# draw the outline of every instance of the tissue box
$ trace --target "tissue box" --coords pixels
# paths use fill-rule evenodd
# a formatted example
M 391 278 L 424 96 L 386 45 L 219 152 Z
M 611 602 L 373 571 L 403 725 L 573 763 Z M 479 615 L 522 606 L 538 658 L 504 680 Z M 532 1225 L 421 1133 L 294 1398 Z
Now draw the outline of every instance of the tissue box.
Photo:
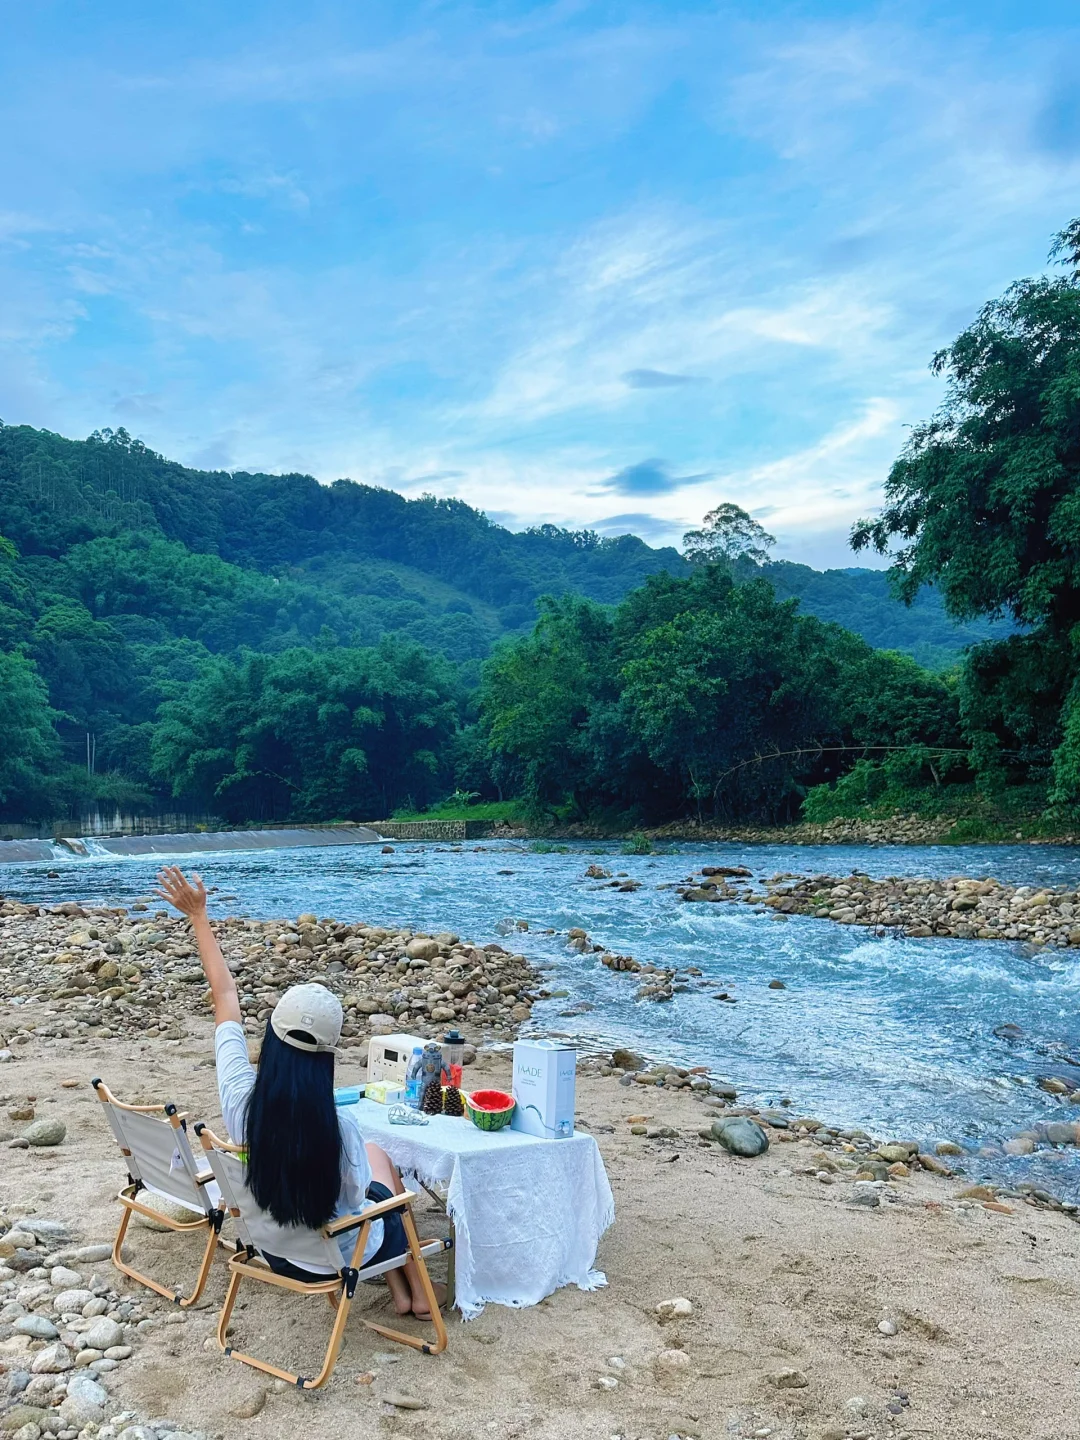
M 387 1105 L 404 1102 L 406 1093 L 404 1088 L 391 1081 L 383 1080 L 368 1083 L 365 1088 L 365 1095 L 367 1099 Z
M 514 1046 L 512 1091 L 516 1105 L 510 1128 L 543 1138 L 554 1139 L 568 1138 L 573 1135 L 576 1086 L 576 1049 L 552 1041 L 517 1041 Z

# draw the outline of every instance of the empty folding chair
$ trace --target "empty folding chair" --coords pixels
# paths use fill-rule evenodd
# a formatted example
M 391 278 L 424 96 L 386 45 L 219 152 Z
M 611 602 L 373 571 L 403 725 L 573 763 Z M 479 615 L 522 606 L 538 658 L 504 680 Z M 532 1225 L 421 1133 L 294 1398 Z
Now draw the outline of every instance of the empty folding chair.
M 186 1118 L 173 1103 L 138 1107 L 119 1102 L 99 1077 L 91 1080 L 114 1136 L 126 1161 L 129 1182 L 116 1196 L 124 1211 L 113 1246 L 112 1263 L 124 1274 L 185 1308 L 198 1302 L 207 1281 L 225 1214 L 212 1170 L 198 1167 L 187 1134 Z M 185 1298 L 179 1290 L 168 1288 L 124 1263 L 122 1249 L 130 1222 L 135 1211 L 180 1234 L 206 1233 L 206 1243 L 193 1291 Z M 181 1222 L 141 1202 L 137 1197 L 144 1191 L 170 1201 L 200 1218 Z
M 417 1265 L 436 1335 L 433 1342 L 364 1319 L 364 1326 L 391 1340 L 435 1356 L 447 1346 L 447 1334 L 424 1259 L 451 1246 L 452 1241 L 437 1239 L 420 1244 L 410 1207 L 416 1195 L 408 1191 L 371 1206 L 361 1214 L 340 1217 L 319 1230 L 280 1226 L 256 1203 L 246 1183 L 243 1149 L 216 1137 L 202 1121 L 193 1127 L 208 1157 L 224 1202 L 238 1229 L 236 1253 L 229 1262 L 230 1278 L 216 1336 L 226 1355 L 300 1388 L 319 1388 L 330 1378 L 338 1357 L 351 1304 L 358 1282 L 380 1277 L 412 1259 Z M 228 1328 L 240 1285 L 244 1279 L 260 1281 L 298 1294 L 327 1297 L 336 1312 L 322 1368 L 313 1379 L 302 1377 L 234 1349 L 227 1341 Z M 407 1252 L 384 1262 L 364 1266 L 363 1257 L 371 1222 L 395 1210 L 400 1210 L 407 1239 Z M 320 1281 L 301 1281 L 274 1273 L 259 1252 L 287 1256 L 297 1267 L 335 1271 Z M 343 1266 L 338 1237 L 356 1231 L 356 1238 L 350 1263 Z

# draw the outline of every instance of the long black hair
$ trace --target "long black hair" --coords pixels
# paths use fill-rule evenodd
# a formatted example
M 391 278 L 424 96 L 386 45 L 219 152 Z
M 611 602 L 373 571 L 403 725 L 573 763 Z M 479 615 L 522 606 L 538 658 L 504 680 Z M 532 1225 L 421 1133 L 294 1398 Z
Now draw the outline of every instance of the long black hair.
M 342 1143 L 333 1093 L 334 1056 L 326 1053 L 306 1053 L 280 1040 L 268 1023 L 246 1116 L 247 1184 L 257 1204 L 280 1225 L 317 1229 L 332 1219 L 341 1189 Z

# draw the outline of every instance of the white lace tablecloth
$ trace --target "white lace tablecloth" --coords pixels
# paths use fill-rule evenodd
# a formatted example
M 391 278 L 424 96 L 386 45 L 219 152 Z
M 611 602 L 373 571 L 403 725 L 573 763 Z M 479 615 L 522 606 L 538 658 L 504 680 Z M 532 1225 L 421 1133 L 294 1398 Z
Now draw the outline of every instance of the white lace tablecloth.
M 468 1120 L 433 1115 L 426 1127 L 390 1125 L 385 1106 L 362 1099 L 355 1108 L 365 1138 L 383 1147 L 407 1180 L 411 1176 L 447 1191 L 447 1207 L 456 1231 L 456 1301 L 465 1320 L 476 1317 L 488 1302 L 517 1307 L 533 1305 L 558 1288 L 571 1283 L 586 1291 L 607 1284 L 605 1275 L 593 1267 L 600 1236 L 615 1220 L 612 1192 L 596 1141 L 584 1133 L 559 1141 L 540 1139 L 506 1128 L 498 1132 L 481 1132 Z

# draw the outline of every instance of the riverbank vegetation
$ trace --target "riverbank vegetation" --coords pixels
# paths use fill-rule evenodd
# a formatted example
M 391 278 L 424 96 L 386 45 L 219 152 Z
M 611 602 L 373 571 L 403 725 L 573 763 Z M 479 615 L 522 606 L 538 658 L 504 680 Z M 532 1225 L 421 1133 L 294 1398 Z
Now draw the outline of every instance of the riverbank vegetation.
M 817 571 L 767 559 L 772 537 L 735 505 L 719 505 L 679 551 L 543 526 L 516 536 L 461 503 L 297 476 L 202 473 L 166 461 L 120 431 L 77 443 L 25 427 L 0 425 L 0 762 L 0 815 L 9 820 L 50 818 L 96 805 L 136 810 L 178 804 L 235 822 L 427 814 L 629 829 L 675 821 L 769 824 L 891 814 L 952 815 L 977 835 L 1075 823 L 1080 806 L 1080 221 L 1058 237 L 1064 273 L 1017 282 L 933 361 L 947 388 L 940 412 L 916 429 L 889 476 L 883 513 L 856 526 L 852 545 L 889 557 L 889 572 Z

